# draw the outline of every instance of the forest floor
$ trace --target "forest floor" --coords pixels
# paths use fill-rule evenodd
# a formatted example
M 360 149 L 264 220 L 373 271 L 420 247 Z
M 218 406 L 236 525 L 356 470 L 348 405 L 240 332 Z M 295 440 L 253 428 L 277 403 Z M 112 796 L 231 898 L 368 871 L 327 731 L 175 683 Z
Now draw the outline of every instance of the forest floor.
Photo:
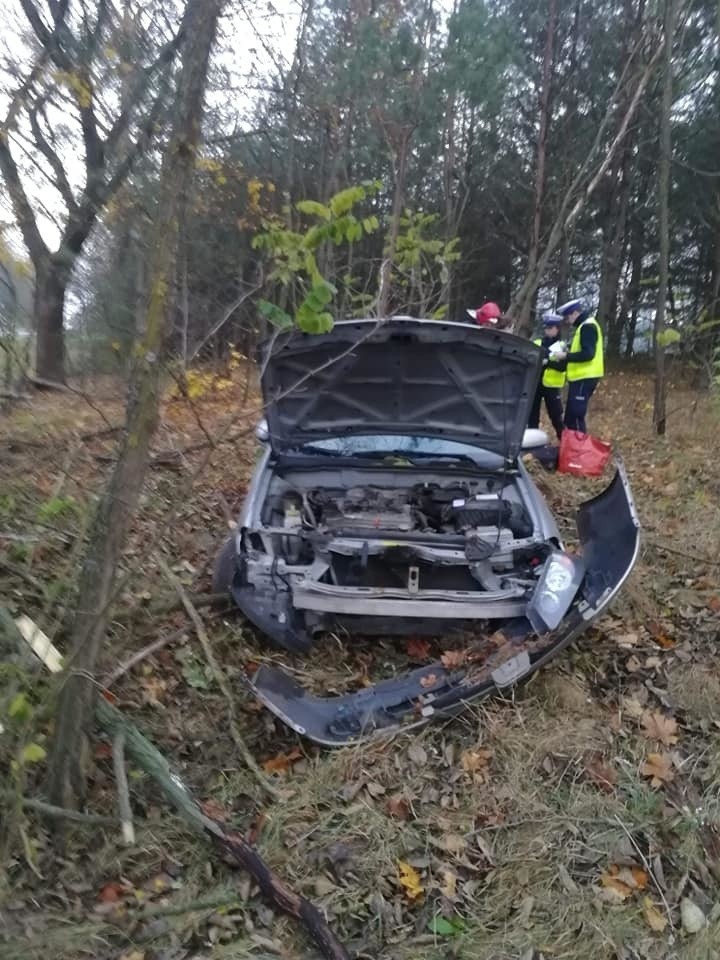
M 377 960 L 615 960 L 705 960 L 720 956 L 720 478 L 715 461 L 720 412 L 710 399 L 676 384 L 670 392 L 668 436 L 654 437 L 651 421 L 652 381 L 636 371 L 611 374 L 592 403 L 591 427 L 623 453 L 643 526 L 643 555 L 615 607 L 568 651 L 511 695 L 414 734 L 331 752 L 301 740 L 244 694 L 239 678 L 249 662 L 288 660 L 269 650 L 233 612 L 201 610 L 217 657 L 234 689 L 245 742 L 282 791 L 282 801 L 268 802 L 238 756 L 228 729 L 226 706 L 191 626 L 156 561 L 162 555 L 193 596 L 209 590 L 211 562 L 237 513 L 258 451 L 251 429 L 259 410 L 235 371 L 235 383 L 201 381 L 195 400 L 168 399 L 155 448 L 181 450 L 222 434 L 235 440 L 196 450 L 152 470 L 128 549 L 103 665 L 106 675 L 158 637 L 172 635 L 171 642 L 109 685 L 117 706 L 155 742 L 197 796 L 219 804 L 283 879 L 318 904 L 355 957 Z M 43 752 L 51 733 L 46 687 L 6 662 L 0 671 L 0 764 L 9 771 L 2 796 L 0 955 L 6 960 L 99 958 L 133 960 L 315 957 L 300 926 L 270 908 L 247 878 L 231 869 L 166 806 L 149 778 L 129 770 L 137 842 L 124 847 L 116 826 L 69 825 L 62 854 L 52 845 L 46 821 L 17 807 L 17 795 L 42 792 Z M 12 614 L 28 613 L 63 647 L 63 607 L 71 594 L 93 497 L 110 468 L 116 436 L 99 432 L 123 419 L 117 387 L 110 381 L 93 384 L 92 408 L 81 394 L 43 394 L 0 420 L 0 595 Z M 343 642 L 335 637 L 290 667 L 317 690 L 367 682 L 369 671 L 389 661 L 407 667 L 428 651 L 412 640 Z M 532 469 L 572 543 L 574 510 L 599 484 Z M 110 747 L 95 740 L 87 810 L 113 816 L 116 804 Z M 10 709 L 20 692 L 35 709 L 31 716 Z

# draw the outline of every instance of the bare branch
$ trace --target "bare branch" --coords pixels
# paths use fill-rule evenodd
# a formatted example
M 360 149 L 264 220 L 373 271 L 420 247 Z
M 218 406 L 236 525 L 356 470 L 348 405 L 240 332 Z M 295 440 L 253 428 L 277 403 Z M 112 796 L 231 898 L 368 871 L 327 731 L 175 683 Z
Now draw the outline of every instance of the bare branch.
M 126 107 L 118 114 L 106 138 L 105 149 L 107 156 L 111 155 L 114 149 L 129 125 L 133 108 L 140 102 L 146 93 L 154 76 L 164 67 L 172 62 L 181 44 L 184 37 L 182 30 L 179 30 L 175 36 L 162 48 L 157 58 L 140 73 L 135 84 L 128 95 Z M 153 104 L 149 114 L 155 113 L 158 105 L 158 97 Z
M 49 163 L 55 177 L 53 184 L 61 195 L 69 212 L 72 216 L 77 210 L 77 204 L 65 172 L 64 166 L 58 155 L 52 147 L 42 131 L 37 114 L 39 106 L 29 111 L 29 119 L 36 146 Z
M 49 258 L 50 252 L 41 235 L 31 206 L 16 164 L 9 147 L 8 136 L 5 131 L 0 131 L 0 172 L 3 176 L 12 205 L 13 211 L 29 254 L 35 266 Z

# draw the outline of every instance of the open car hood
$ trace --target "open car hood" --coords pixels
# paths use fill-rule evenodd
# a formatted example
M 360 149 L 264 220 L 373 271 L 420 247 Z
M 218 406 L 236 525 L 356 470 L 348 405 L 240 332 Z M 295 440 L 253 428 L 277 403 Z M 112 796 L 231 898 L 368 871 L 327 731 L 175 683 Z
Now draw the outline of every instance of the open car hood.
M 259 355 L 270 442 L 274 450 L 282 451 L 329 437 L 382 434 L 440 437 L 477 446 L 513 461 L 518 457 L 541 367 L 541 351 L 533 343 L 508 333 L 457 323 L 399 317 L 380 322 L 374 319 L 338 322 L 329 334 L 312 335 L 293 330 L 261 345 Z

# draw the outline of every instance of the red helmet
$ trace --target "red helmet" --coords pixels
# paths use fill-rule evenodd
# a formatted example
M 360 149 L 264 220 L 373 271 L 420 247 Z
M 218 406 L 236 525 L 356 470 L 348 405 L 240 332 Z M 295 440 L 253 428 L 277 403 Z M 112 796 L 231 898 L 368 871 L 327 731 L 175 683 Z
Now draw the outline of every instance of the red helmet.
M 500 307 L 495 302 L 486 302 L 476 310 L 475 318 L 478 325 L 496 325 L 502 314 Z

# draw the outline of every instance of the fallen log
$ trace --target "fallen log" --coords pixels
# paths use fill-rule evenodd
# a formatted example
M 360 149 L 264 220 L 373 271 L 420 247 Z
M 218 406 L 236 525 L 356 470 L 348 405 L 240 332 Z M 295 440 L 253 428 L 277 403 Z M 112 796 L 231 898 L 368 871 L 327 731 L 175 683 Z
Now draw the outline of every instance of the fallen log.
M 279 910 L 302 922 L 309 936 L 327 960 L 350 960 L 349 953 L 336 937 L 318 908 L 308 900 L 291 890 L 270 868 L 255 849 L 236 833 L 228 832 L 224 823 L 207 815 L 201 804 L 197 802 L 161 752 L 102 695 L 97 697 L 95 717 L 99 726 L 112 742 L 123 737 L 125 753 L 135 764 L 152 778 L 167 799 L 193 828 L 209 837 L 217 848 L 231 863 L 244 869 L 255 879 L 263 895 Z M 58 673 L 62 670 L 62 657 L 48 637 L 26 616 L 15 622 L 18 632 L 31 647 L 33 651 L 51 672 Z

